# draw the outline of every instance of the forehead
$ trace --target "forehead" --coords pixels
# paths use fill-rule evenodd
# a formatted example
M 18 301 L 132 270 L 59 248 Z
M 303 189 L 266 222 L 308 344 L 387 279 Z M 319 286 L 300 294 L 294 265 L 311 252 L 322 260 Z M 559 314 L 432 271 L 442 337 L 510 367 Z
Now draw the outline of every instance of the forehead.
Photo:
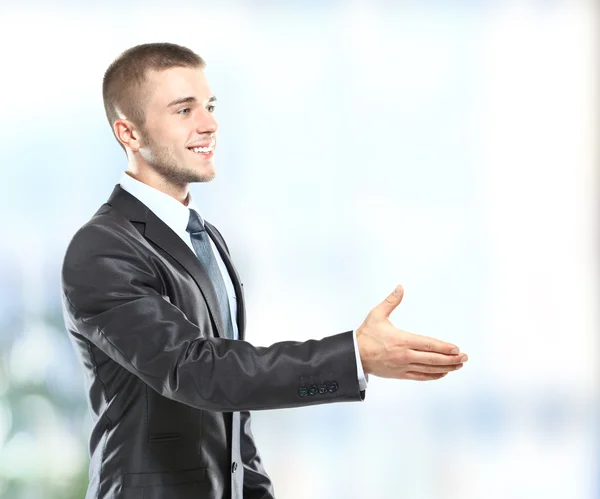
M 152 70 L 148 71 L 146 78 L 146 90 L 148 93 L 148 105 L 152 107 L 160 106 L 164 108 L 175 99 L 189 97 L 195 97 L 198 101 L 202 102 L 208 99 L 213 95 L 206 78 L 203 69 L 199 68 L 176 67 L 165 70 L 158 71 Z

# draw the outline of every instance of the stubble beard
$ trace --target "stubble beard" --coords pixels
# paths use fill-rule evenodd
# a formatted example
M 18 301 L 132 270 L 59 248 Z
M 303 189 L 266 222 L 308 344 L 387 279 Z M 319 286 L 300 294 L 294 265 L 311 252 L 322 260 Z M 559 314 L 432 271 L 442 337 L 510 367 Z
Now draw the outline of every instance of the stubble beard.
M 179 165 L 175 155 L 171 149 L 167 147 L 161 146 L 152 139 L 149 134 L 145 132 L 143 139 L 150 154 L 143 155 L 145 162 L 170 184 L 180 187 L 190 183 L 208 182 L 214 179 L 216 174 L 214 169 L 204 173 L 186 165 Z

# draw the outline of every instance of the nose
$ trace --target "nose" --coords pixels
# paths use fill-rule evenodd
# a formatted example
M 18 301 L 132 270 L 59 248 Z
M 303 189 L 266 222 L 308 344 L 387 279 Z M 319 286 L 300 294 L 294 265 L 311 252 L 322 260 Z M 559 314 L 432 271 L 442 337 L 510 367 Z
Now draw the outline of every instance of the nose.
M 209 112 L 209 111 L 205 109 L 200 113 L 198 113 L 198 117 L 196 121 L 196 129 L 197 133 L 201 134 L 212 133 L 216 133 L 218 129 L 218 125 L 214 113 Z

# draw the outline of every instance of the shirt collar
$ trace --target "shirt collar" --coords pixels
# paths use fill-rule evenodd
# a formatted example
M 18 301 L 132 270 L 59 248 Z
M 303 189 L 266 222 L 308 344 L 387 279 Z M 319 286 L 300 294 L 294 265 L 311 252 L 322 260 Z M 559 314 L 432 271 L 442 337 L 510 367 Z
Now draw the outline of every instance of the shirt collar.
M 190 192 L 188 199 L 188 206 L 184 205 L 172 197 L 146 184 L 135 179 L 124 172 L 119 182 L 122 188 L 137 198 L 176 233 L 185 232 L 189 219 L 189 209 L 193 209 L 199 213 L 199 210 L 194 202 Z

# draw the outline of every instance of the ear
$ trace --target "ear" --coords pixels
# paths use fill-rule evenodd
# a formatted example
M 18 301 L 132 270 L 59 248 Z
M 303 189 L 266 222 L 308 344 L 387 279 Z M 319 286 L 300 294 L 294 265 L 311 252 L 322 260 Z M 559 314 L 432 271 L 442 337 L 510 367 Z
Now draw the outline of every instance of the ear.
M 117 119 L 113 125 L 113 131 L 116 137 L 123 146 L 130 149 L 136 153 L 142 145 L 141 140 L 141 135 L 138 128 L 130 121 L 126 119 Z

